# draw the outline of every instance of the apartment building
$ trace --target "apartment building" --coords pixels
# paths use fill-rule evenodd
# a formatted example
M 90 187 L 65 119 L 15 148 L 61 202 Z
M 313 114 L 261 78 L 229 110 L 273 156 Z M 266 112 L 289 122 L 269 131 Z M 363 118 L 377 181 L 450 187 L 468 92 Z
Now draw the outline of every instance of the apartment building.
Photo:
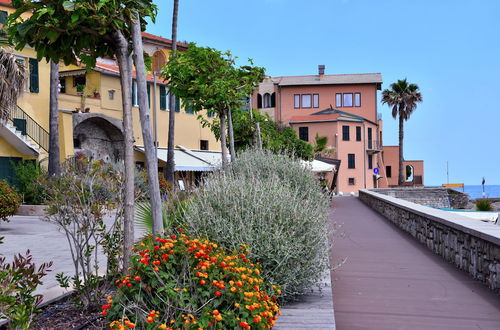
M 118 66 L 114 58 L 99 58 L 96 67 L 89 70 L 82 65 L 60 65 L 59 124 L 61 161 L 79 152 L 84 153 L 93 158 L 108 161 L 116 161 L 122 159 L 123 145 L 122 100 Z M 176 111 L 175 152 L 177 178 L 192 181 L 204 171 L 213 169 L 220 160 L 220 145 L 209 128 L 202 126 L 193 111 L 181 107 L 178 99 L 173 106 L 169 104 L 168 90 L 164 81 L 158 76 L 158 72 L 168 59 L 172 46 L 171 40 L 143 32 L 144 50 L 153 58 L 152 70 L 147 77 L 151 120 L 158 147 L 159 170 L 162 171 L 166 163 L 169 111 Z M 48 155 L 49 127 L 50 65 L 44 60 L 36 61 L 36 51 L 27 47 L 20 52 L 10 49 L 5 49 L 17 57 L 18 61 L 26 67 L 27 74 L 25 91 L 18 101 L 18 107 L 11 112 L 7 121 L 0 123 L 0 179 L 12 180 L 13 174 L 12 164 L 24 159 L 45 161 Z M 139 117 L 135 71 L 132 91 L 133 115 L 133 126 L 136 162 L 139 167 L 144 165 L 143 143 Z M 0 25 L 14 9 L 10 5 L 10 0 L 0 0 Z M 178 50 L 186 49 L 186 44 L 178 43 Z
M 397 185 L 398 169 L 397 163 L 399 147 L 383 147 L 382 115 L 377 111 L 378 101 L 378 93 L 382 85 L 382 77 L 381 73 L 355 74 L 339 74 L 329 75 L 325 74 L 325 66 L 319 65 L 317 75 L 268 77 L 260 84 L 253 100 L 261 112 L 267 114 L 271 119 L 294 128 L 299 138 L 310 143 L 314 143 L 316 135 L 328 137 L 328 145 L 335 150 L 329 157 L 340 161 L 335 191 L 345 193 L 356 192 L 360 189 L 392 186 Z M 404 164 L 410 166 L 411 175 L 407 179 L 406 185 L 423 185 L 423 161 L 409 161 Z

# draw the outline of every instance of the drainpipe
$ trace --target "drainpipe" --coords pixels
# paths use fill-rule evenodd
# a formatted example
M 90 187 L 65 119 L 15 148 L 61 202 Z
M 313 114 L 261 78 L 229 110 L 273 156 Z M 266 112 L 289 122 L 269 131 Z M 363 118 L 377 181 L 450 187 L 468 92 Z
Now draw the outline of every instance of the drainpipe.
M 366 141 L 365 136 L 366 138 L 365 129 L 365 123 L 363 120 L 363 138 L 363 161 L 364 167 L 363 165 L 364 181 L 364 187 L 366 190 L 366 174 L 367 170 L 366 161 Z
M 153 71 L 153 78 L 154 82 L 153 93 L 153 112 L 154 132 L 154 141 L 156 158 L 158 158 L 158 138 L 157 134 L 158 130 L 157 111 L 156 98 L 156 93 L 157 83 L 156 79 L 157 71 Z
M 279 120 L 281 124 L 282 120 L 282 95 L 281 86 L 278 85 L 279 95 L 280 100 L 279 104 L 280 102 L 279 111 Z

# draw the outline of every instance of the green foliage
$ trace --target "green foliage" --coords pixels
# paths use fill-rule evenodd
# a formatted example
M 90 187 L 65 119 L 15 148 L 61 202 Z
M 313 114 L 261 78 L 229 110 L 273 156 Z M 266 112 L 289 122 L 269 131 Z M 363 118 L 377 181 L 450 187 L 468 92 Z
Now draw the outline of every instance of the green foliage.
M 267 151 L 253 151 L 249 150 L 239 154 L 236 163 L 226 170 L 215 173 L 207 178 L 208 184 L 201 189 L 191 201 L 184 217 L 188 229 L 199 235 L 218 242 L 223 246 L 230 249 L 237 249 L 240 245 L 247 244 L 251 247 L 250 258 L 261 264 L 266 279 L 282 288 L 284 299 L 290 299 L 305 292 L 312 286 L 319 283 L 325 270 L 329 268 L 327 236 L 329 232 L 328 215 L 329 200 L 321 191 L 321 187 L 312 173 L 303 167 L 297 159 Z
M 3 180 L 0 180 L 0 220 L 9 221 L 8 218 L 16 213 L 21 203 L 21 199 L 20 197 L 13 188 L 9 186 L 7 182 Z
M 493 211 L 493 208 L 491 202 L 487 199 L 481 199 L 476 201 L 476 209 L 479 211 Z
M 0 318 L 7 318 L 9 322 L 9 328 L 18 329 L 29 329 L 34 315 L 38 310 L 37 308 L 42 301 L 42 295 L 39 294 L 33 295 L 38 285 L 42 284 L 41 279 L 50 269 L 52 262 L 42 264 L 37 269 L 29 250 L 27 250 L 25 255 L 19 254 L 15 256 L 11 264 L 7 263 L 5 257 L 0 254 Z M 0 238 L 0 244 L 2 244 L 2 238 Z
M 423 98 L 418 85 L 408 82 L 406 78 L 390 85 L 390 89 L 385 89 L 382 93 L 382 103 L 386 104 L 392 108 L 392 115 L 395 119 L 398 116 L 404 120 L 408 120 L 410 116 L 416 108 L 418 103 L 422 102 Z
M 305 141 L 299 139 L 297 135 L 293 129 L 289 127 L 284 127 L 278 123 L 270 120 L 268 116 L 261 114 L 257 109 L 252 109 L 253 113 L 251 119 L 249 112 L 240 108 L 232 110 L 233 126 L 236 151 L 243 151 L 254 146 L 254 140 L 256 133 L 256 124 L 260 122 L 261 135 L 263 147 L 276 153 L 280 154 L 284 153 L 304 159 L 311 159 L 313 156 L 313 147 Z M 217 139 L 220 139 L 220 122 L 218 118 L 211 120 L 204 119 L 201 115 L 197 117 L 201 121 L 203 126 L 209 126 Z
M 264 68 L 252 66 L 253 62 L 249 59 L 249 65 L 236 67 L 236 59 L 229 51 L 223 52 L 207 47 L 199 47 L 192 43 L 190 43 L 186 52 L 176 52 L 163 69 L 162 76 L 165 80 L 169 80 L 169 91 L 181 99 L 184 105 L 188 104 L 196 112 L 203 110 L 219 114 L 226 113 L 227 109 L 239 109 L 242 105 L 247 96 L 251 94 L 255 84 L 261 82 L 264 77 Z
M 261 276 L 261 267 L 249 261 L 244 248 L 234 252 L 223 248 L 205 239 L 188 236 L 177 232 L 168 236 L 147 237 L 135 247 L 135 253 L 131 259 L 132 270 L 130 274 L 117 281 L 117 293 L 102 306 L 103 314 L 110 322 L 110 329 L 138 328 L 143 329 L 167 329 L 167 327 L 177 329 L 234 329 L 239 328 L 266 329 L 271 328 L 275 321 L 279 310 L 275 300 L 281 289 L 269 285 Z
M 108 288 L 107 283 L 103 279 L 98 262 L 100 251 L 107 257 L 106 276 L 111 277 L 119 272 L 123 241 L 123 217 L 124 207 L 122 198 L 124 181 L 124 176 L 123 166 L 90 161 L 84 157 L 76 157 L 62 163 L 60 176 L 47 178 L 46 184 L 48 195 L 47 204 L 49 208 L 45 221 L 56 224 L 67 237 L 75 270 L 73 276 L 58 275 L 58 280 L 62 286 L 67 286 L 70 282 L 75 288 L 76 295 L 74 301 L 87 309 L 97 308 Z M 143 197 L 142 191 L 140 187 L 136 190 L 137 198 Z M 107 213 L 113 212 L 111 217 L 105 219 Z
M 140 15 L 143 28 L 146 24 L 146 17 L 154 20 L 156 13 L 156 7 L 151 0 L 72 0 L 32 1 L 14 0 L 12 4 L 15 10 L 9 17 L 7 22 L 9 39 L 18 51 L 28 45 L 36 50 L 38 61 L 43 58 L 57 62 L 62 61 L 66 64 L 76 63 L 79 58 L 89 69 L 95 66 L 97 57 L 114 56 L 113 32 L 122 31 L 127 38 L 130 36 L 130 22 L 134 18 L 133 14 L 136 10 Z
M 42 176 L 46 174 L 41 167 L 39 162 L 24 160 L 13 166 L 15 175 L 17 180 L 17 185 L 18 191 L 23 197 L 24 203 L 30 205 L 42 205 L 45 200 L 45 189 L 42 183 L 41 185 Z
M 185 192 L 177 191 L 171 191 L 166 195 L 166 199 L 162 203 L 162 212 L 163 224 L 165 229 L 171 228 L 182 224 L 182 220 L 188 204 L 187 196 Z M 139 202 L 136 206 L 135 222 L 150 233 L 152 232 L 152 221 L 151 204 L 148 202 Z

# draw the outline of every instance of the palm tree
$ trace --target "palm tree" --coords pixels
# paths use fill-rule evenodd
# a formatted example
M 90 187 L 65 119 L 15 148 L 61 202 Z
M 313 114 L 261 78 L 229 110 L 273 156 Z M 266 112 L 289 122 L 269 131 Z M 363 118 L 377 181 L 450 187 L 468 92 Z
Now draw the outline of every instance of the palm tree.
M 49 118 L 49 153 L 48 172 L 50 176 L 58 176 L 60 173 L 60 156 L 59 133 L 59 123 L 58 125 L 59 117 L 58 101 L 59 85 L 59 66 L 57 62 L 50 61 L 50 95 Z
M 175 102 L 178 101 L 172 93 L 169 93 L 169 102 L 170 106 L 169 117 L 168 143 L 167 160 L 165 176 L 166 179 L 169 183 L 174 184 L 174 173 L 175 169 L 174 150 L 174 144 L 175 122 Z M 177 49 L 177 30 L 178 10 L 179 0 L 174 0 L 173 8 L 172 31 L 172 56 L 175 56 L 175 52 Z
M 17 61 L 15 56 L 9 53 L 1 47 L 0 50 L 0 120 L 7 120 L 10 115 L 10 111 L 17 106 L 17 99 L 23 92 L 25 80 L 25 70 L 23 65 Z
M 417 103 L 422 102 L 423 99 L 419 89 L 418 85 L 410 83 L 409 84 L 406 78 L 390 85 L 390 89 L 385 89 L 382 93 L 382 103 L 392 107 L 392 115 L 395 119 L 399 116 L 399 169 L 398 184 L 403 186 L 405 179 L 403 169 L 403 160 L 404 162 L 403 151 L 404 125 L 404 121 L 409 119 L 410 116 L 417 107 Z

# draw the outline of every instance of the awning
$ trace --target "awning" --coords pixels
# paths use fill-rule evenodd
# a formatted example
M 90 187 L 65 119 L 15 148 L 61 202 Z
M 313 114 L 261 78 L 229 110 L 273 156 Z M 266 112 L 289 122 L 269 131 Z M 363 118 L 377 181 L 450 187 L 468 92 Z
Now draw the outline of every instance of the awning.
M 64 71 L 59 72 L 59 77 L 64 77 L 77 76 L 81 76 L 86 74 L 86 70 L 84 69 L 80 69 L 82 70 L 78 70 Z
M 209 160 L 213 159 L 214 160 L 221 159 L 220 152 L 198 151 L 193 151 L 178 145 L 179 149 L 174 149 L 175 171 L 213 171 L 218 168 L 220 162 L 212 162 Z M 158 148 L 158 160 L 160 161 L 167 162 L 167 158 L 168 148 Z M 144 147 L 136 147 L 136 151 L 137 150 L 144 152 Z
M 332 165 L 318 160 L 315 160 L 311 161 L 302 161 L 303 166 L 310 169 L 313 172 L 321 173 L 322 172 L 334 172 L 336 168 L 335 165 Z

